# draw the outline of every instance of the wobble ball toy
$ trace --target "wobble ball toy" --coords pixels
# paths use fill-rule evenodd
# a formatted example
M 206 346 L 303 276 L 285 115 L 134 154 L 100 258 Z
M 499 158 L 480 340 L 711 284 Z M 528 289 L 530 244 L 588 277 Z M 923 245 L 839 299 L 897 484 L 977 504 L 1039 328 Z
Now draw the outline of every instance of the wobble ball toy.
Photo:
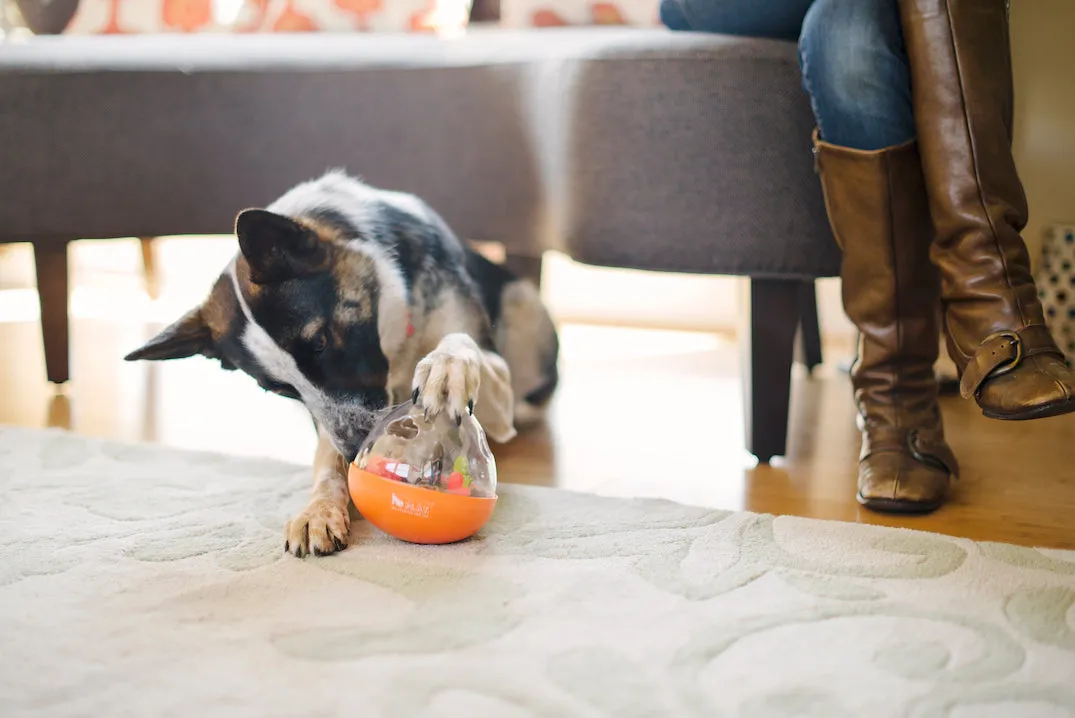
M 483 428 L 472 415 L 466 413 L 458 424 L 443 412 L 429 419 L 422 409 L 407 401 L 388 412 L 372 429 L 349 468 L 348 483 L 352 501 L 363 516 L 384 533 L 407 542 L 419 544 L 441 544 L 457 542 L 472 536 L 487 523 L 496 505 L 496 465 Z

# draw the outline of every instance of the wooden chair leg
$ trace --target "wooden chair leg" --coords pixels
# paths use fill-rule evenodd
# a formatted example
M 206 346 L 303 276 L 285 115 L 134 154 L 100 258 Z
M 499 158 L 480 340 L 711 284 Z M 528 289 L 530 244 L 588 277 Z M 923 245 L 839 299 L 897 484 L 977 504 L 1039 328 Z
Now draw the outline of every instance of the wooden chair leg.
M 799 337 L 803 363 L 810 373 L 823 362 L 821 339 L 815 282 L 811 281 L 805 281 L 800 284 L 799 303 Z
M 744 400 L 746 448 L 762 463 L 768 463 L 773 457 L 786 455 L 792 367 L 796 331 L 800 323 L 800 282 L 796 280 L 764 279 L 751 278 L 743 308 L 743 328 L 739 340 L 742 353 L 742 376 Z
M 43 242 L 33 244 L 40 310 L 42 334 L 48 381 L 58 385 L 69 381 L 68 266 L 66 242 Z
M 159 272 L 156 264 L 153 244 L 155 237 L 140 237 L 140 242 L 146 288 L 147 292 L 151 299 L 157 299 L 159 296 Z
M 541 286 L 542 264 L 542 258 L 508 253 L 505 257 L 503 266 L 520 278 L 530 279 L 539 287 Z

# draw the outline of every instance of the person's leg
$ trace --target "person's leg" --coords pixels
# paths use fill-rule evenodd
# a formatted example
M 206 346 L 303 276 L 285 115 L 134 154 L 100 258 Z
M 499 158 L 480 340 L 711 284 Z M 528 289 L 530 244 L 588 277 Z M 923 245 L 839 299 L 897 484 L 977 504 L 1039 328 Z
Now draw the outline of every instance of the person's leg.
M 671 30 L 781 39 L 793 41 L 798 39 L 805 14 L 814 0 L 660 0 L 660 21 Z
M 912 73 L 913 101 L 931 211 L 937 232 L 931 255 L 941 271 L 949 352 L 961 374 L 961 392 L 965 398 L 973 395 L 986 416 L 1001 419 L 1030 419 L 1075 412 L 1075 374 L 1070 370 L 1046 325 L 1021 233 L 1027 222 L 1028 208 L 1011 150 L 1013 94 L 1006 0 L 899 0 Z
M 915 138 L 915 121 L 911 97 L 910 70 L 902 36 L 897 0 L 817 0 L 807 13 L 799 41 L 801 65 L 804 85 L 810 97 L 821 139 L 832 144 L 859 150 L 873 151 L 902 144 Z
M 860 333 L 859 352 L 851 373 L 862 433 L 857 499 L 868 507 L 884 511 L 929 511 L 943 503 L 957 463 L 944 438 L 933 367 L 939 351 L 939 279 L 929 257 L 932 229 L 914 133 L 909 70 L 901 35 L 896 0 L 817 0 L 806 16 L 800 41 L 802 70 L 817 122 L 815 150 L 830 223 L 844 254 L 841 274 L 844 309 Z

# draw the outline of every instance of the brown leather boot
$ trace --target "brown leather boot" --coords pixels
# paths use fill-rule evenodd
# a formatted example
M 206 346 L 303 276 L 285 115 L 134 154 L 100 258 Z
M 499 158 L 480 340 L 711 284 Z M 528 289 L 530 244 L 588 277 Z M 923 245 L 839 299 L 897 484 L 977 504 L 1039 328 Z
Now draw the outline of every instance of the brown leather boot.
M 846 149 L 820 141 L 815 133 L 815 152 L 831 226 L 844 255 L 841 272 L 844 310 L 860 332 L 859 353 L 851 372 L 862 435 L 857 499 L 871 510 L 899 512 L 925 512 L 939 508 L 946 496 L 950 478 L 958 472 L 956 460 L 944 439 L 934 367 L 939 351 L 939 279 L 929 257 L 932 230 L 915 142 L 873 152 Z
M 912 73 L 912 95 L 923 169 L 936 234 L 931 257 L 940 269 L 949 354 L 959 370 L 961 395 L 974 397 L 986 416 L 999 419 L 1031 419 L 1075 412 L 1075 378 L 1047 327 L 1031 272 L 1028 253 L 1020 234 L 1028 219 L 1026 200 L 1011 151 L 1013 97 L 1006 0 L 900 0 L 901 19 Z

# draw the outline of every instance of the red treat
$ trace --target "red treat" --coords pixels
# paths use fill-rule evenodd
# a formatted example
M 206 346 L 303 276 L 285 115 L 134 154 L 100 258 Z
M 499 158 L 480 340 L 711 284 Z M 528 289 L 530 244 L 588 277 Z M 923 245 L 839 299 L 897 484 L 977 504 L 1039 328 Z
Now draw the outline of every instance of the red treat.
M 403 481 L 404 477 L 400 475 L 397 471 L 405 466 L 396 461 L 390 460 L 377 456 L 370 456 L 366 462 L 365 470 L 380 477 L 396 481 Z
M 387 478 L 394 478 L 393 474 L 387 470 L 387 462 L 384 458 L 376 456 L 369 456 L 365 466 L 365 470 L 376 475 Z
M 452 491 L 463 487 L 464 483 L 464 476 L 459 472 L 455 471 L 447 477 L 446 486 L 447 490 Z

